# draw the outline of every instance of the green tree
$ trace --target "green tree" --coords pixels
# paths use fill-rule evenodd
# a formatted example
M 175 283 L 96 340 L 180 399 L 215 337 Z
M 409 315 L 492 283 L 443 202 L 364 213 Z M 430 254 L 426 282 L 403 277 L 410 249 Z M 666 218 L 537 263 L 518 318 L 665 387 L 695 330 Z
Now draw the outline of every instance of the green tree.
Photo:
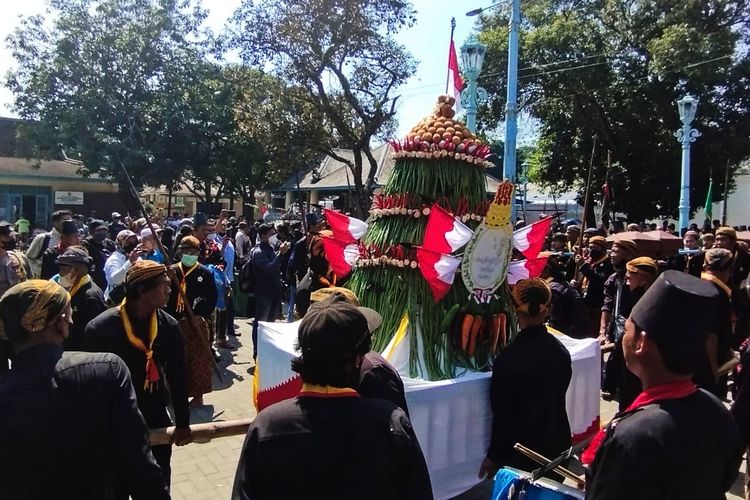
M 750 153 L 747 131 L 750 127 L 750 95 L 747 91 L 750 67 L 747 45 L 750 40 L 750 4 L 745 0 L 709 0 L 677 2 L 665 0 L 584 0 L 573 2 L 542 0 L 523 5 L 519 91 L 520 107 L 541 121 L 540 136 L 531 160 L 531 178 L 558 189 L 584 188 L 594 135 L 598 138 L 593 190 L 604 183 L 608 150 L 615 166 L 611 180 L 616 194 L 617 209 L 635 220 L 661 215 L 675 215 L 679 196 L 680 146 L 672 134 L 680 125 L 675 101 L 688 92 L 701 99 L 694 125 L 703 134 L 692 147 L 692 209 L 703 204 L 711 171 L 716 185 L 723 184 L 723 173 L 727 163 L 733 172 Z M 490 91 L 491 99 L 480 115 L 480 123 L 495 123 L 504 112 L 507 57 L 507 12 L 480 18 L 480 39 L 490 46 L 480 84 Z
M 170 160 L 163 145 L 169 141 L 163 119 L 183 75 L 187 74 L 193 62 L 202 59 L 210 41 L 200 30 L 206 13 L 189 0 L 49 0 L 49 16 L 40 15 L 24 18 L 7 41 L 18 67 L 9 74 L 7 84 L 14 94 L 16 113 L 34 124 L 24 128 L 25 143 L 31 146 L 29 153 L 36 157 L 59 157 L 61 147 L 81 161 L 84 175 L 95 173 L 121 180 L 120 161 L 128 168 L 136 184 L 167 185 L 180 177 L 183 164 Z
M 326 119 L 319 126 L 330 125 L 329 142 L 317 145 L 329 155 L 348 165 L 351 170 L 361 216 L 369 207 L 369 192 L 377 170 L 377 161 L 371 153 L 371 141 L 391 136 L 394 130 L 397 98 L 394 91 L 412 75 L 416 64 L 404 47 L 395 42 L 392 34 L 414 22 L 414 12 L 408 0 L 271 0 L 260 2 L 245 0 L 233 16 L 229 29 L 231 33 L 226 40 L 230 48 L 238 49 L 245 63 L 253 65 L 272 65 L 276 74 L 305 92 L 300 97 Z M 332 147 L 336 144 L 354 151 L 354 161 L 335 155 Z

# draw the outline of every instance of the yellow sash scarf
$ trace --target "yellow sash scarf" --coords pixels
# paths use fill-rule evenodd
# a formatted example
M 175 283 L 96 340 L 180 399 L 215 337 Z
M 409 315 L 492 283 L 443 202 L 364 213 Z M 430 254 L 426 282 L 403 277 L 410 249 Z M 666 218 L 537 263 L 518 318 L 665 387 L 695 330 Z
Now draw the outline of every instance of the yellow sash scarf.
M 183 296 L 186 292 L 186 277 L 200 266 L 196 264 L 191 268 L 185 271 L 181 262 L 178 264 L 182 277 L 180 283 L 180 287 L 183 293 L 178 293 L 176 307 L 176 312 L 182 312 L 184 309 L 184 305 Z
M 725 292 L 727 296 L 731 299 L 732 294 L 732 290 L 722 281 L 717 277 L 711 274 L 707 273 L 701 273 L 701 279 L 704 280 L 709 281 L 715 284 Z
M 298 396 L 303 397 L 335 398 L 348 397 L 360 397 L 359 393 L 355 390 L 350 388 L 342 388 L 336 387 L 304 383 Z
M 145 365 L 146 375 L 143 389 L 152 392 L 160 378 L 159 372 L 156 363 L 153 359 L 153 346 L 158 334 L 157 317 L 156 309 L 151 313 L 148 340 L 149 343 L 148 348 L 141 339 L 135 335 L 131 322 L 126 309 L 126 299 L 123 300 L 119 308 L 120 314 L 125 332 L 128 340 L 132 346 L 146 354 L 146 367 Z
M 76 282 L 76 283 L 69 291 L 71 298 L 74 297 L 81 287 L 90 282 L 91 280 L 90 276 L 87 274 L 83 276 Z

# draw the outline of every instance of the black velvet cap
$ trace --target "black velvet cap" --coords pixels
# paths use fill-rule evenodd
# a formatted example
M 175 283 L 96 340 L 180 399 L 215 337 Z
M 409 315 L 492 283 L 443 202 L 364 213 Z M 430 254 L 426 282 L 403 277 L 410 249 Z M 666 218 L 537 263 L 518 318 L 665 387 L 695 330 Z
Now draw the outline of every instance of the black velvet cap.
M 682 272 L 670 270 L 661 274 L 633 308 L 629 318 L 653 339 L 661 344 L 683 348 L 703 346 L 713 320 L 719 291 L 711 283 Z
M 78 228 L 75 222 L 71 220 L 62 221 L 61 234 L 65 235 L 78 234 Z
M 205 213 L 201 212 L 199 212 L 194 215 L 193 219 L 195 228 L 208 225 L 208 218 Z

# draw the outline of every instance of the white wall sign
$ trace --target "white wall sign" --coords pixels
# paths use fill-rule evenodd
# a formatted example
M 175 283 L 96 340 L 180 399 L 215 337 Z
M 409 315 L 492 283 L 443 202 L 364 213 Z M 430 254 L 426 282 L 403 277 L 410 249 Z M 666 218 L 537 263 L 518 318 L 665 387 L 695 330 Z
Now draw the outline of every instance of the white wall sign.
M 76 191 L 55 191 L 54 196 L 54 203 L 57 205 L 84 205 L 84 193 Z

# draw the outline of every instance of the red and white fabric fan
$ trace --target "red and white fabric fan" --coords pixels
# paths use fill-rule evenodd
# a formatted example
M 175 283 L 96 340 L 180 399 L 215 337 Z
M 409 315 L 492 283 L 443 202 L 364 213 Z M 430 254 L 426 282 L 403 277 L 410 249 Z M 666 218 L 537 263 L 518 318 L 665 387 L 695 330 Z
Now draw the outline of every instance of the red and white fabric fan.
M 436 252 L 449 254 L 457 250 L 467 244 L 473 236 L 473 231 L 437 204 L 433 204 L 430 213 L 426 228 L 422 247 Z
M 419 268 L 423 276 L 430 286 L 435 302 L 437 302 L 446 295 L 453 283 L 457 269 L 461 262 L 461 258 L 454 256 L 434 251 L 421 247 L 417 247 L 417 255 Z
M 361 220 L 354 218 L 333 210 L 325 209 L 324 214 L 327 223 L 333 233 L 334 238 L 346 242 L 356 241 L 362 238 L 368 229 L 368 224 Z
M 327 259 L 332 269 L 337 276 L 342 278 L 350 273 L 353 266 L 360 257 L 359 244 L 357 241 L 346 242 L 334 237 L 326 236 L 322 236 L 322 241 Z
M 548 217 L 517 230 L 513 234 L 513 239 L 514 247 L 524 255 L 528 259 L 532 259 L 536 258 L 543 247 L 546 236 L 550 229 L 553 219 L 552 217 Z
M 540 258 L 517 261 L 511 261 L 508 271 L 507 278 L 507 283 L 510 285 L 514 285 L 520 280 L 525 279 L 539 277 L 547 263 L 547 257 Z

